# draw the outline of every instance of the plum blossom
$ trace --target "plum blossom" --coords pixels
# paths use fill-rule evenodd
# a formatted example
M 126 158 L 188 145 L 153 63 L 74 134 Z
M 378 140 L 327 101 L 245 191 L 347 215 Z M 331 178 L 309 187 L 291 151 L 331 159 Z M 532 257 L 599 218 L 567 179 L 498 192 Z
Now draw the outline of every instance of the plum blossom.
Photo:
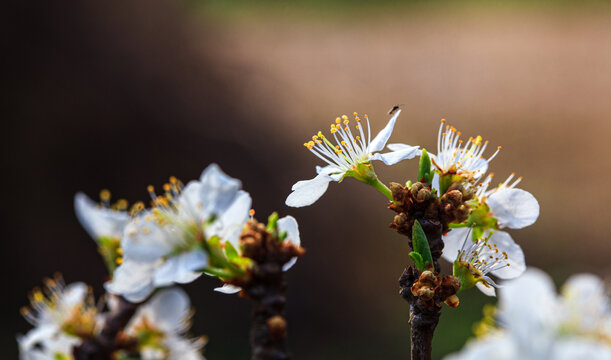
M 457 247 L 455 242 L 446 243 L 444 250 L 444 258 L 450 258 L 453 263 L 454 275 L 460 279 L 462 283 L 461 289 L 465 289 L 476 285 L 485 295 L 494 296 L 496 284 L 490 276 L 491 275 L 501 279 L 512 279 L 521 275 L 526 270 L 524 255 L 522 250 L 506 232 L 493 232 L 487 237 L 478 239 L 473 243 L 470 232 L 464 235 L 461 247 Z M 449 254 L 454 254 L 452 259 Z
M 353 177 L 374 187 L 389 197 L 391 193 L 377 178 L 371 165 L 371 160 L 379 160 L 388 165 L 392 165 L 406 159 L 410 159 L 418 154 L 418 146 L 411 146 L 405 145 L 399 150 L 386 153 L 379 153 L 385 146 L 390 137 L 401 110 L 399 110 L 391 118 L 387 124 L 372 140 L 368 116 L 364 115 L 367 125 L 367 131 L 363 130 L 361 118 L 354 112 L 357 132 L 353 133 L 349 125 L 350 121 L 346 115 L 336 118 L 335 124 L 331 124 L 330 131 L 335 141 L 335 145 L 320 132 L 303 145 L 327 165 L 323 167 L 316 167 L 317 176 L 309 180 L 299 181 L 292 186 L 292 193 L 286 198 L 286 205 L 293 207 L 302 207 L 311 205 L 319 199 L 326 191 L 331 181 L 340 182 L 346 177 Z
M 559 297 L 551 278 L 540 270 L 529 268 L 523 276 L 506 284 L 500 291 L 498 311 L 496 317 L 499 327 L 494 327 L 481 337 L 470 341 L 461 352 L 448 356 L 445 360 L 497 359 L 502 360 L 516 359 L 535 360 L 561 360 L 578 359 L 607 360 L 611 359 L 611 313 L 609 305 L 609 295 L 602 281 L 596 276 L 589 274 L 581 274 L 573 276 L 565 283 Z
M 165 196 L 156 196 L 151 186 L 149 190 L 156 206 L 152 209 L 143 211 L 130 221 L 125 228 L 121 246 L 123 252 L 122 265 L 117 268 L 111 281 L 105 284 L 106 289 L 111 293 L 124 296 L 128 301 L 138 302 L 147 298 L 155 288 L 167 286 L 176 283 L 188 283 L 198 278 L 209 264 L 210 248 L 210 239 L 217 239 L 221 242 L 237 243 L 243 227 L 248 219 L 251 202 L 250 195 L 241 189 L 241 182 L 226 175 L 215 163 L 205 169 L 198 181 L 191 181 L 183 188 L 181 183 L 173 177 L 164 187 Z
M 97 322 L 97 311 L 89 288 L 83 283 L 79 282 L 66 285 L 61 277 L 57 276 L 53 279 L 45 279 L 45 295 L 42 290 L 36 289 L 31 293 L 30 300 L 31 306 L 22 308 L 22 313 L 26 320 L 35 326 L 28 333 L 17 338 L 20 352 L 20 356 L 22 360 L 69 358 L 73 347 L 81 343 L 81 337 L 94 335 L 99 329 Z
M 188 296 L 181 288 L 171 288 L 158 292 L 146 303 L 140 306 L 134 316 L 130 321 L 125 330 L 126 335 L 138 339 L 138 350 L 142 359 L 147 360 L 202 360 L 201 349 L 206 342 L 204 337 L 189 339 L 184 334 L 189 330 L 192 313 Z

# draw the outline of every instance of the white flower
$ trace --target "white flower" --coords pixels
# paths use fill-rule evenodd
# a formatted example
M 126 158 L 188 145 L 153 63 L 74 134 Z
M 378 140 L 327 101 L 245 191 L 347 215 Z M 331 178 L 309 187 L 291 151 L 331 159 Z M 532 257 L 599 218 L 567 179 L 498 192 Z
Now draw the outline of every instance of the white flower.
M 447 357 L 446 360 L 494 359 L 557 360 L 579 359 L 606 360 L 611 359 L 611 314 L 609 306 L 609 297 L 602 281 L 593 275 L 585 274 L 573 276 L 566 283 L 560 297 L 556 296 L 555 286 L 547 274 L 535 269 L 528 269 L 522 277 L 506 284 L 500 291 L 500 298 L 497 319 L 501 328 L 480 339 L 471 341 L 460 353 Z
M 298 246 L 300 245 L 300 236 L 297 222 L 295 218 L 291 216 L 286 216 L 277 220 L 278 231 L 281 233 L 286 232 L 286 237 L 284 241 L 290 242 Z M 242 290 L 241 287 L 229 284 L 224 284 L 223 286 L 215 288 L 215 291 L 227 294 L 233 294 L 238 292 Z M 288 270 L 297 262 L 297 257 L 294 257 L 288 262 L 283 266 L 283 272 Z M 239 253 L 240 251 L 240 246 L 235 246 Z
M 200 350 L 205 344 L 204 338 L 189 339 L 185 337 L 185 333 L 189 330 L 191 317 L 190 302 L 186 293 L 181 288 L 171 288 L 159 292 L 146 303 L 140 306 L 126 328 L 126 334 L 140 340 L 138 346 L 142 360 L 194 360 L 203 359 Z
M 454 275 L 460 278 L 463 283 L 463 287 L 477 286 L 485 295 L 495 296 L 495 282 L 489 277 L 489 273 L 501 279 L 512 279 L 521 275 L 526 270 L 524 255 L 522 250 L 507 233 L 500 231 L 494 232 L 491 236 L 472 241 L 470 231 L 459 231 L 463 235 L 462 246 L 457 246 L 455 242 L 446 243 L 442 257 L 454 263 Z M 454 231 L 467 229 L 455 229 Z
M 188 283 L 201 276 L 203 270 L 208 264 L 208 256 L 202 242 L 216 235 L 222 240 L 237 244 L 241 230 L 248 219 L 251 202 L 250 195 L 241 189 L 241 182 L 224 174 L 215 163 L 205 169 L 198 181 L 192 181 L 182 190 L 179 182 L 173 178 L 165 187 L 166 195 L 157 197 L 150 188 L 151 195 L 156 204 L 155 208 L 143 212 L 135 218 L 126 226 L 122 242 L 123 262 L 116 270 L 112 280 L 104 285 L 110 293 L 124 296 L 128 301 L 137 302 L 144 300 L 156 288 L 170 285 L 174 283 Z
M 364 116 L 367 122 L 367 130 L 365 135 L 358 113 L 354 113 L 357 133 L 353 134 L 349 126 L 350 121 L 346 115 L 336 119 L 336 123 L 331 125 L 330 131 L 335 139 L 336 145 L 332 143 L 320 132 L 312 137 L 312 140 L 304 144 L 311 152 L 327 164 L 327 166 L 316 168 L 317 176 L 312 179 L 299 181 L 292 186 L 292 193 L 286 198 L 286 205 L 293 207 L 301 207 L 311 205 L 325 193 L 331 181 L 339 182 L 346 176 L 352 176 L 364 182 L 378 180 L 370 168 L 366 174 L 359 173 L 359 165 L 367 164 L 372 160 L 380 160 L 387 165 L 392 165 L 406 159 L 410 159 L 418 154 L 418 146 L 405 146 L 398 150 L 383 154 L 379 153 L 385 146 L 394 128 L 395 122 L 401 111 L 399 110 L 389 121 L 387 125 L 371 141 L 370 127 L 367 115 Z
M 513 229 L 520 229 L 533 224 L 537 219 L 539 215 L 540 209 L 538 202 L 534 196 L 525 190 L 514 188 L 523 179 L 520 177 L 510 184 L 515 174 L 511 174 L 506 180 L 495 188 L 490 190 L 487 189 L 494 175 L 490 174 L 482 183 L 476 192 L 476 196 L 480 204 L 486 204 L 490 211 L 490 216 L 496 218 L 499 228 L 507 227 Z
M 19 347 L 22 359 L 54 359 L 56 354 L 70 354 L 72 347 L 81 341 L 77 335 L 91 335 L 98 331 L 96 321 L 97 312 L 89 288 L 83 283 L 77 282 L 66 286 L 60 277 L 53 279 L 46 279 L 46 297 L 41 290 L 35 288 L 30 298 L 31 308 L 23 308 L 22 313 L 28 322 L 35 326 L 25 335 L 18 337 Z
M 121 211 L 98 205 L 83 193 L 76 193 L 74 200 L 74 205 L 76 214 L 79 221 L 88 233 L 94 240 L 98 241 L 102 238 L 108 238 L 121 239 L 125 225 L 129 222 L 130 218 L 127 212 Z
M 539 204 L 533 195 L 526 191 L 514 187 L 521 181 L 521 177 L 509 184 L 515 175 L 508 176 L 507 180 L 494 189 L 487 190 L 494 174 L 490 174 L 478 187 L 475 199 L 475 208 L 467 221 L 475 224 L 474 226 L 484 230 L 480 231 L 484 237 L 489 236 L 491 229 L 497 228 L 502 229 L 506 227 L 513 229 L 519 229 L 533 224 L 539 216 Z M 456 259 L 456 251 L 464 246 L 465 240 L 472 231 L 468 228 L 454 228 L 448 234 L 443 236 L 444 248 L 442 255 L 445 259 L 452 262 Z M 504 244 L 519 248 L 514 241 L 509 233 L 499 230 L 494 230 L 493 238 L 497 241 L 501 240 Z M 521 257 L 523 270 L 523 253 Z M 487 292 L 493 293 L 493 288 Z M 476 245 L 471 242 L 471 246 Z M 477 285 L 482 289 L 482 285 Z

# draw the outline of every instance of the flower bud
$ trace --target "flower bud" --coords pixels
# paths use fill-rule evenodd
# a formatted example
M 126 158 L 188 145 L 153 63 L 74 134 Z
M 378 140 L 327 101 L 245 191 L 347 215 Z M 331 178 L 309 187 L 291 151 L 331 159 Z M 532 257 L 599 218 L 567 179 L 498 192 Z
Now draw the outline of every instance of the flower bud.
M 394 223 L 398 226 L 402 226 L 407 223 L 408 219 L 408 216 L 404 213 L 403 212 L 398 214 L 394 217 Z
M 412 195 L 413 198 L 417 198 L 418 194 L 418 192 L 425 186 L 420 182 L 416 182 L 411 186 L 410 191 Z
M 445 299 L 444 303 L 445 302 L 449 307 L 455 308 L 458 307 L 459 303 L 459 299 L 457 295 L 454 294 Z
M 427 188 L 423 188 L 419 190 L 417 194 L 416 199 L 419 202 L 423 202 L 429 200 L 431 197 L 431 191 Z
M 403 201 L 404 193 L 404 188 L 401 184 L 393 182 L 390 183 L 390 188 L 393 199 L 397 201 Z

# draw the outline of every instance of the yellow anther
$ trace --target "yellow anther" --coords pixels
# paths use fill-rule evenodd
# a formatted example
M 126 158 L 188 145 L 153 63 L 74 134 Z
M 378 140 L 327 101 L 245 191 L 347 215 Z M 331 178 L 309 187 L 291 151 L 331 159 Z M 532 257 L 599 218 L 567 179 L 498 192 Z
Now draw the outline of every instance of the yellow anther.
M 250 209 L 249 212 L 249 216 L 251 216 L 251 217 L 255 215 L 255 211 L 254 209 Z
M 356 127 L 357 131 L 358 130 L 360 129 L 360 125 L 357 124 Z
M 360 140 L 360 136 L 356 136 L 356 139 L 359 140 Z
M 520 181 L 524 180 L 523 179 L 523 177 L 521 176 L 517 179 Z
M 345 131 L 349 131 L 349 128 L 347 127 L 345 127 Z
M 152 185 L 148 185 L 147 187 L 147 191 L 150 193 L 154 193 L 154 186 Z
M 117 265 L 121 265 L 123 263 L 123 259 L 122 257 L 118 257 L 116 260 L 116 263 Z
M 346 146 L 346 142 L 342 140 L 341 143 L 343 146 Z
M 338 131 L 341 127 L 341 125 L 340 124 L 336 124 L 335 127 Z
M 475 145 L 481 145 L 482 139 L 482 137 L 478 135 L 475 139 L 474 142 Z
M 338 117 L 335 119 L 335 123 L 338 124 L 341 122 L 341 119 L 342 118 Z
M 101 190 L 99 195 L 101 200 L 106 202 L 110 200 L 111 196 L 110 190 L 104 189 L 102 190 Z
M 442 118 L 441 121 L 443 123 L 447 122 L 446 121 L 446 119 Z
M 127 209 L 128 205 L 128 201 L 124 199 L 119 199 L 115 205 L 116 209 L 122 211 L 126 209 Z
M 345 120 L 349 119 L 348 118 L 346 115 L 342 115 L 342 119 Z
M 122 255 L 123 253 L 123 252 L 122 248 L 117 248 L 116 251 L 117 254 Z
M 312 135 L 312 140 L 316 141 L 318 138 L 318 136 L 314 135 L 313 137 Z
M 357 114 L 359 113 L 355 112 L 353 114 L 355 117 L 359 115 Z
M 457 136 L 460 136 L 462 134 L 459 130 L 457 133 Z
M 330 129 L 330 132 L 333 134 L 337 132 L 337 129 L 334 127 Z
M 169 180 L 171 184 L 176 184 L 178 183 L 178 179 L 174 176 L 170 176 Z
M 360 122 L 360 119 L 357 115 L 355 118 L 355 121 Z
M 335 145 L 336 149 L 339 149 L 341 147 L 339 145 Z
M 169 192 L 171 189 L 171 185 L 169 183 L 165 183 L 163 186 L 163 190 L 167 192 Z
M 363 117 L 368 118 L 368 115 L 366 114 L 363 115 L 365 116 Z
M 349 123 L 349 120 L 344 120 L 343 124 L 346 125 L 350 124 Z
M 502 148 L 502 146 L 498 146 L 498 150 L 501 150 Z
M 42 302 L 44 299 L 44 297 L 41 291 L 37 290 L 39 291 L 34 291 L 32 295 L 35 302 Z

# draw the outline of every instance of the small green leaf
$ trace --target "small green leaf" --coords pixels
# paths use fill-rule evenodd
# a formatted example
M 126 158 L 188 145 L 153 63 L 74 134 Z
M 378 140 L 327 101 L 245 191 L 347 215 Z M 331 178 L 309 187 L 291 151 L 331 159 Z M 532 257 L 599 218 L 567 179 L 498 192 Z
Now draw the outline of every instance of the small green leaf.
M 428 241 L 420 223 L 415 219 L 412 229 L 412 244 L 414 251 L 420 254 L 423 260 L 424 268 L 428 265 L 433 263 L 432 255 L 430 249 Z
M 228 260 L 230 261 L 234 261 L 235 259 L 239 257 L 239 255 L 237 251 L 229 241 L 226 241 L 225 244 L 225 256 L 226 254 Z
M 412 260 L 416 266 L 417 269 L 421 272 L 425 270 L 425 266 L 423 262 L 424 262 L 421 255 L 419 253 L 415 252 L 411 252 L 410 251 L 409 256 Z
M 418 177 L 418 181 L 424 182 L 429 184 L 432 182 L 433 174 L 431 170 L 431 161 L 426 149 L 423 149 L 420 159 L 419 166 Z
M 266 231 L 273 234 L 274 233 L 277 231 L 277 222 L 279 217 L 277 212 L 273 212 L 268 218 L 268 223 L 266 227 Z
M 407 189 L 410 189 L 412 185 L 412 181 L 410 180 L 409 179 L 406 183 L 406 185 L 405 185 Z

